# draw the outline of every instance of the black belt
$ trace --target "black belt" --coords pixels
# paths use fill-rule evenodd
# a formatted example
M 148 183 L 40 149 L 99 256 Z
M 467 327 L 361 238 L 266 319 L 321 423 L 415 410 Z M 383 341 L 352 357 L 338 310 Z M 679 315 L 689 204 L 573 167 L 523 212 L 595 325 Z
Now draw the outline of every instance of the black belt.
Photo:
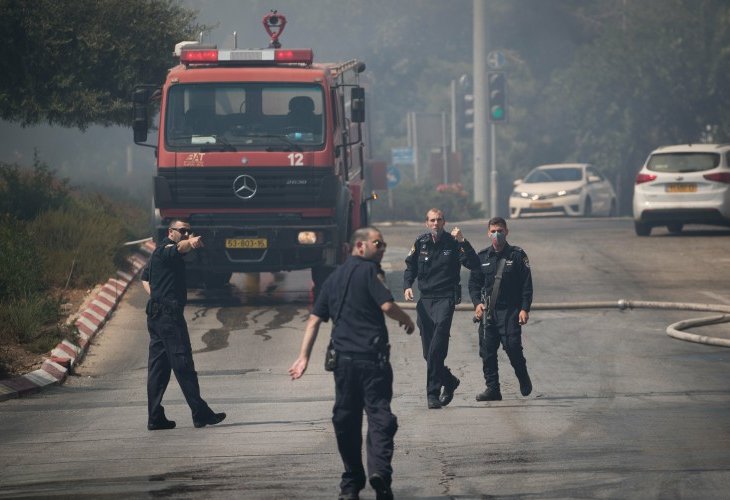
M 346 352 L 338 351 L 337 354 L 339 358 L 348 358 L 352 360 L 360 360 L 375 361 L 379 361 L 379 353 L 370 353 L 350 352 Z

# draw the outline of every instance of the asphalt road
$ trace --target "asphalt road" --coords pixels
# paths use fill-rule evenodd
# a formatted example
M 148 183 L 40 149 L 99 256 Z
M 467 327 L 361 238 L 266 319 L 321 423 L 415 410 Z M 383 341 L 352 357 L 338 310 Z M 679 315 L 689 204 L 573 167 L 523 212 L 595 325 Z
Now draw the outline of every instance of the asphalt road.
M 394 490 L 397 498 L 727 498 L 730 481 L 730 350 L 678 341 L 663 333 L 667 324 L 704 313 L 652 310 L 555 310 L 534 310 L 524 333 L 525 353 L 535 389 L 531 396 L 523 398 L 505 355 L 500 353 L 503 402 L 479 403 L 473 398 L 483 387 L 475 330 L 468 312 L 456 313 L 447 365 L 463 380 L 449 408 L 428 411 L 425 399 L 425 368 L 418 334 L 409 337 L 390 322 L 395 379 L 393 408 L 401 424 L 396 439 Z M 0 403 L 0 497 L 151 498 L 335 498 L 341 467 L 330 422 L 333 397 L 332 377 L 321 368 L 329 327 L 322 329 L 310 369 L 301 380 L 291 382 L 285 372 L 297 354 L 307 313 L 308 277 L 304 272 L 263 276 L 259 280 L 235 274 L 232 287 L 219 293 L 193 293 L 186 312 L 203 394 L 215 411 L 227 411 L 228 419 L 220 425 L 196 430 L 176 382 L 172 381 L 165 398 L 168 416 L 179 423 L 174 431 L 146 431 L 146 333 L 143 309 L 146 298 L 140 287 L 133 286 L 78 370 L 64 385 L 27 398 Z M 636 238 L 630 219 L 544 219 L 510 221 L 510 242 L 526 249 L 533 269 L 537 303 L 625 299 L 730 304 L 730 230 L 692 227 L 678 237 L 656 229 L 650 238 Z M 394 295 L 400 301 L 403 260 L 422 225 L 382 226 L 388 246 L 384 263 Z M 477 248 L 486 245 L 484 221 L 458 224 Z M 728 324 L 702 328 L 702 333 L 730 338 Z M 361 498 L 375 498 L 367 488 Z

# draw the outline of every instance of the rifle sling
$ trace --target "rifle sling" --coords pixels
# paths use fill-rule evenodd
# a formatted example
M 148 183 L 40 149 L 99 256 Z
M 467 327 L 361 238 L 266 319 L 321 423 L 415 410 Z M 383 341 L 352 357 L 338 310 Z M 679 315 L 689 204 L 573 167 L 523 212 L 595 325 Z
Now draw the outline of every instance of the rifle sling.
M 489 318 L 493 318 L 494 310 L 499 293 L 506 259 L 505 257 L 501 257 L 497 264 L 497 268 L 494 282 L 491 293 L 489 297 L 489 301 L 487 313 Z

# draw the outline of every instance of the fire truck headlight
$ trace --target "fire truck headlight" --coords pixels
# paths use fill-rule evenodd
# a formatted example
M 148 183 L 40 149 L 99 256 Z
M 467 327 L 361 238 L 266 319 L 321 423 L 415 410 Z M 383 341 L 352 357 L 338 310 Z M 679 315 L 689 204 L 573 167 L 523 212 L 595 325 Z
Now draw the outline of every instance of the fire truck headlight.
M 298 243 L 302 245 L 312 245 L 324 242 L 324 237 L 323 233 L 319 232 L 309 231 L 302 231 L 298 233 Z

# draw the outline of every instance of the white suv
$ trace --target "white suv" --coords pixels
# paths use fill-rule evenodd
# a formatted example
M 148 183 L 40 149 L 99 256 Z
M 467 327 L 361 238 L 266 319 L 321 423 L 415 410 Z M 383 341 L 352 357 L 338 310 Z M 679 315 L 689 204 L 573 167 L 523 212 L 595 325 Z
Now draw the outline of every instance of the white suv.
M 633 212 L 636 235 L 648 236 L 654 226 L 666 226 L 670 233 L 680 233 L 685 224 L 702 224 L 730 226 L 730 145 L 720 144 L 690 144 L 661 147 L 652 151 L 636 177 L 633 200 Z

